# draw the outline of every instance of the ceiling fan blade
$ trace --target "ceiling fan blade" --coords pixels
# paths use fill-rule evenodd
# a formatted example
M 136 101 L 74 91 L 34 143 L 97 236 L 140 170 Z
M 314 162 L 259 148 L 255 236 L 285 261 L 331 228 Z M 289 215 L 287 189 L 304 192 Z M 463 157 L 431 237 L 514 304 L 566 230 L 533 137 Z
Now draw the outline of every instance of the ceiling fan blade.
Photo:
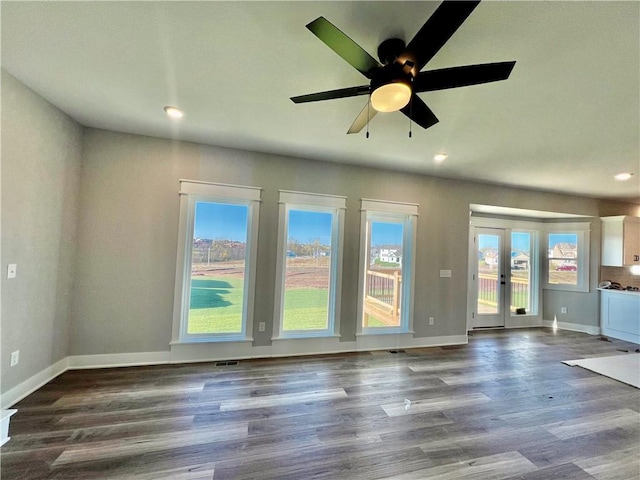
M 359 114 L 356 118 L 346 134 L 352 134 L 360 132 L 367 124 L 378 112 L 370 105 L 370 102 L 367 103 Z
M 404 107 L 400 111 L 414 122 L 426 129 L 434 125 L 439 122 L 439 120 L 427 105 L 417 95 L 413 94 L 409 103 Z
M 508 78 L 516 62 L 512 61 L 509 62 L 503 62 L 462 66 L 422 72 L 414 79 L 413 86 L 414 92 L 421 92 L 432 91 L 480 84 L 504 80 Z
M 453 1 L 444 1 L 424 24 L 407 46 L 405 54 L 414 64 L 413 71 L 414 77 L 426 65 L 456 31 L 481 1 Z
M 380 63 L 344 33 L 323 17 L 321 17 L 309 23 L 306 27 L 343 59 L 366 77 L 372 79 L 372 72 L 382 67 Z
M 333 90 L 298 96 L 290 98 L 295 103 L 303 103 L 342 98 L 350 97 L 369 94 L 369 85 L 359 86 Z

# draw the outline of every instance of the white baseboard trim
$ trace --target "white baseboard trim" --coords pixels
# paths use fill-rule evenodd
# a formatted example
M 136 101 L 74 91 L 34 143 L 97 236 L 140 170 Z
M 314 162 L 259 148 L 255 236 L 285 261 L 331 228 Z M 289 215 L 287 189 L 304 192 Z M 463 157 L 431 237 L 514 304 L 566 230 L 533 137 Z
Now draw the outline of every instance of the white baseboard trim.
M 0 408 L 3 410 L 7 409 L 19 401 L 35 391 L 68 369 L 68 357 L 65 357 L 54 364 L 44 369 L 38 373 L 2 394 L 0 402 Z
M 237 344 L 226 346 L 222 342 L 208 343 L 176 344 L 171 346 L 171 363 L 208 362 L 226 360 L 242 360 L 247 359 L 315 355 L 322 355 L 363 351 L 418 348 L 468 344 L 467 335 L 460 335 L 436 337 L 426 337 L 412 338 L 411 334 L 395 334 L 383 335 L 359 335 L 355 341 L 341 343 L 337 337 L 320 338 L 280 339 L 274 340 L 271 346 L 255 347 Z
M 468 335 L 460 335 L 412 338 L 408 335 L 364 335 L 351 342 L 338 342 L 339 338 L 319 339 L 290 339 L 274 341 L 271 346 L 256 347 L 249 345 L 239 345 L 237 341 L 227 345 L 221 342 L 211 343 L 177 344 L 171 346 L 171 351 L 163 352 L 144 352 L 86 355 L 73 355 L 63 359 L 2 394 L 0 401 L 0 408 L 4 410 L 10 407 L 59 375 L 68 370 L 123 367 L 217 361 L 222 360 L 236 360 L 304 355 L 320 355 L 360 351 L 419 348 L 468 344 Z
M 251 343 L 230 341 L 231 342 L 204 342 L 182 343 L 175 343 L 171 345 L 170 358 L 170 363 L 175 364 L 185 363 L 236 360 L 266 357 L 270 357 L 271 347 L 253 347 Z
M 150 365 L 165 364 L 170 363 L 170 352 L 135 352 L 131 353 L 106 354 L 86 355 L 76 355 L 68 357 L 68 370 L 85 369 L 122 367 Z
M 453 345 L 460 345 L 469 343 L 467 335 L 461 335 L 434 337 L 424 337 L 414 338 L 406 334 L 398 334 L 396 335 L 362 335 L 357 337 L 355 344 L 355 351 L 383 350 L 433 347 Z
M 592 335 L 600 335 L 601 331 L 600 327 L 573 323 L 565 322 L 557 322 L 557 328 L 565 330 L 580 332 L 585 333 Z M 544 326 L 548 327 L 553 328 L 554 324 L 554 320 L 543 320 Z
M 539 327 L 543 326 L 543 320 L 538 316 L 523 316 L 513 316 L 507 319 L 505 323 L 505 328 L 532 328 Z

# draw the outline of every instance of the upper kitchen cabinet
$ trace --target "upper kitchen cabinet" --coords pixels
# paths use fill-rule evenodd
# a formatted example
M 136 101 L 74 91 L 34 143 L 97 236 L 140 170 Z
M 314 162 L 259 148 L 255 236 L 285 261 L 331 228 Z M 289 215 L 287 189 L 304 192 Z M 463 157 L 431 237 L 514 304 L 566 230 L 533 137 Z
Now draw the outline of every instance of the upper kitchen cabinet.
M 640 265 L 640 218 L 628 216 L 601 217 L 602 223 L 602 266 L 625 266 Z

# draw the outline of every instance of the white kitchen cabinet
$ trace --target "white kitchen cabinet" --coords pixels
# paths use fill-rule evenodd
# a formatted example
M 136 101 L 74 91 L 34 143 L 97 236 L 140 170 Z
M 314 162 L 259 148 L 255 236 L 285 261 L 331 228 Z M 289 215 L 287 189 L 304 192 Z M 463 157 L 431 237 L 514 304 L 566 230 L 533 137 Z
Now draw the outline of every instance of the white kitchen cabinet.
M 602 217 L 602 260 L 601 264 L 604 266 L 615 266 L 619 267 L 624 266 L 640 265 L 640 218 L 629 216 L 614 216 L 612 217 Z
M 636 292 L 632 292 L 611 290 L 601 290 L 600 303 L 600 311 L 601 333 L 606 336 L 612 337 L 635 343 L 640 344 L 640 293 Z

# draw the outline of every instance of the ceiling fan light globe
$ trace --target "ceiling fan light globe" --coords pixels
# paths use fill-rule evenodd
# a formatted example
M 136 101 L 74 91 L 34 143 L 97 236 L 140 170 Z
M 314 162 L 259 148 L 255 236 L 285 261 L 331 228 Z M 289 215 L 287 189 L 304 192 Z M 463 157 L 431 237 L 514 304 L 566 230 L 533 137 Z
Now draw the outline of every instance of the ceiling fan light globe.
M 371 103 L 374 109 L 380 112 L 391 112 L 399 110 L 407 105 L 411 97 L 411 90 L 410 86 L 403 82 L 391 82 L 378 87 L 371 93 Z

